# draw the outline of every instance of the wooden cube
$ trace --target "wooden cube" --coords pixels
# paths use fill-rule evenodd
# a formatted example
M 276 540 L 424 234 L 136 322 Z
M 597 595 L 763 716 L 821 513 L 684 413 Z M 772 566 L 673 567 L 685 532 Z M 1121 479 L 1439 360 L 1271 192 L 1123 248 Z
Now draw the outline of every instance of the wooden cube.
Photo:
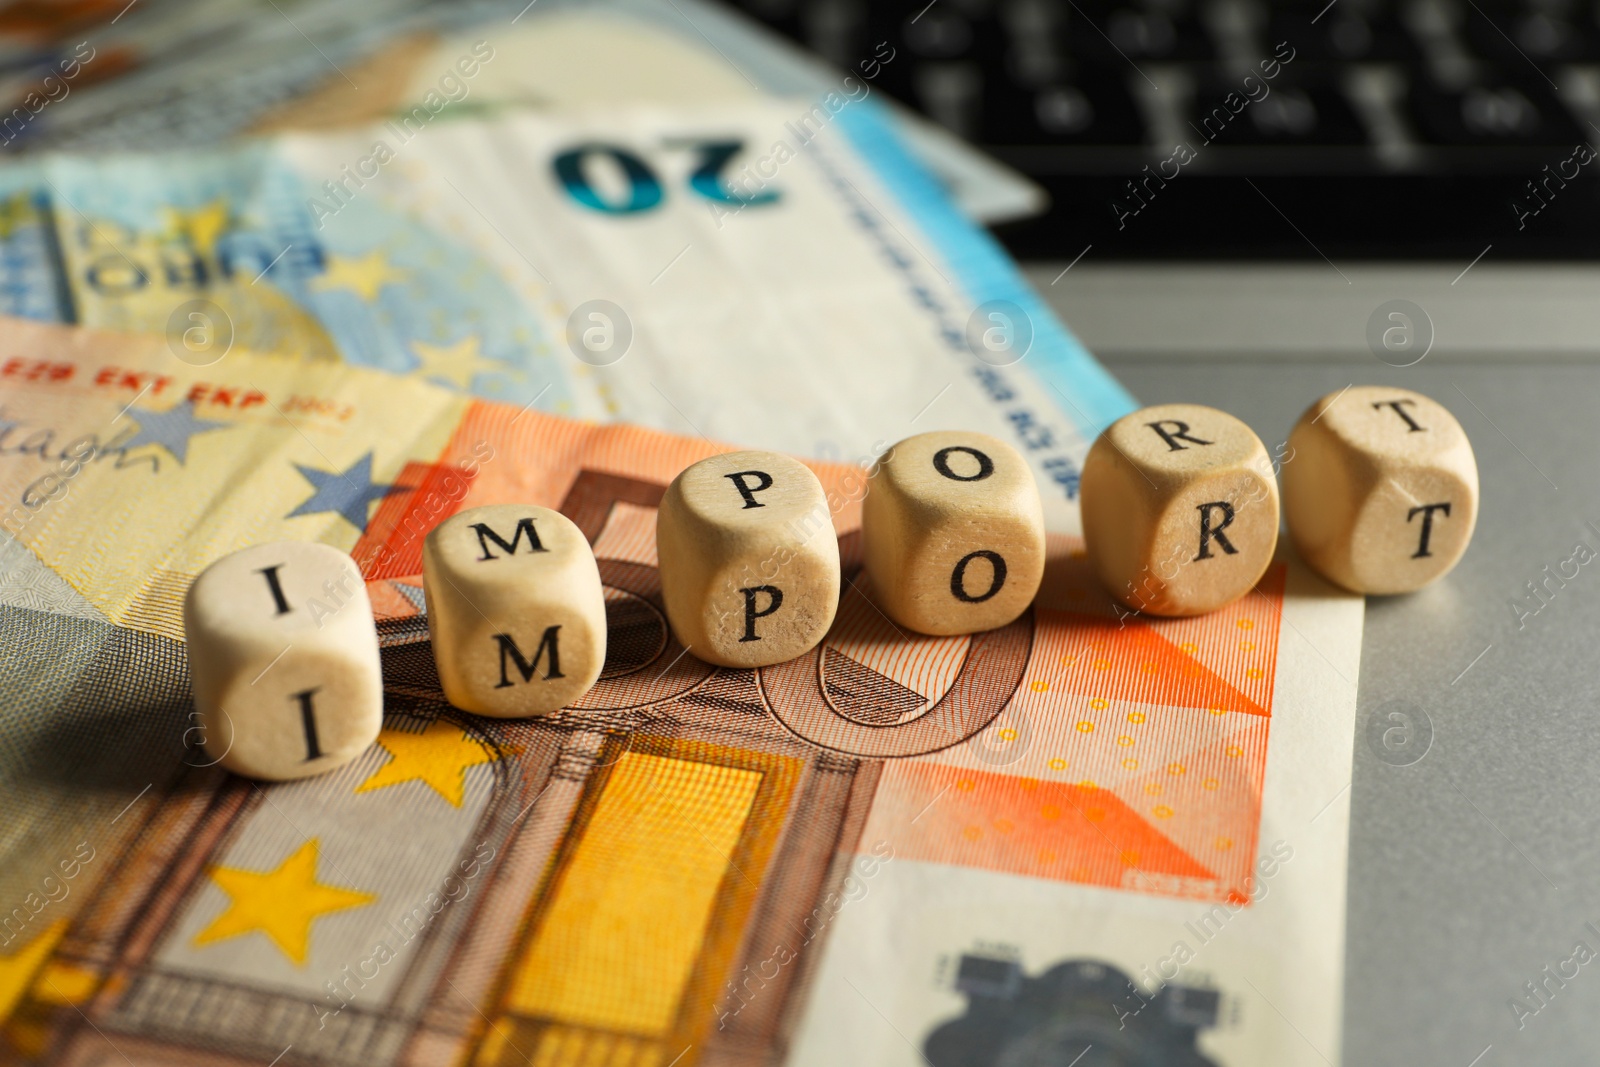
M 1011 445 L 983 433 L 946 431 L 925 433 L 900 441 L 875 464 L 863 508 L 863 554 L 872 598 L 897 625 L 925 634 L 941 636 L 980 632 L 1008 624 L 1029 608 L 1043 576 L 1045 539 L 1042 505 L 1035 480 L 1026 460 Z
M 1283 466 L 1283 493 L 1290 535 L 1301 556 L 1325 577 L 1357 593 L 1388 594 L 1417 590 L 1448 572 L 1462 556 L 1473 533 L 1478 507 L 1479 486 L 1474 453 L 1463 429 L 1447 409 L 1420 393 L 1392 387 L 1358 386 L 1321 398 L 1304 413 L 1287 440 L 1292 450 Z
M 1279 529 L 1279 494 L 1271 462 L 1262 443 L 1245 423 L 1224 412 L 1200 405 L 1172 404 L 1144 408 L 1108 426 L 1091 447 L 1080 480 L 1081 509 L 1086 552 L 1107 589 L 1130 608 L 1157 615 L 1184 616 L 1212 611 L 1246 594 L 1261 577 L 1274 555 Z
M 604 593 L 593 552 L 581 530 L 561 513 L 540 506 L 507 504 L 474 508 L 456 514 L 430 531 L 423 546 L 424 590 L 429 630 L 441 685 L 446 698 L 459 709 L 500 718 L 546 715 L 571 703 L 592 688 L 602 671 L 608 643 Z
M 838 544 L 824 490 L 815 475 L 799 461 L 773 452 L 745 451 L 710 457 L 683 470 L 665 492 L 657 515 L 657 542 L 664 606 L 674 633 L 692 654 L 709 663 L 731 667 L 760 667 L 789 660 L 817 646 L 831 627 L 838 603 L 841 576 Z
M 278 542 L 253 546 L 223 557 L 206 568 L 189 588 L 183 608 L 194 700 L 203 746 L 212 760 L 239 774 L 270 780 L 290 780 L 329 771 L 351 761 L 376 739 L 381 725 L 383 701 L 378 639 L 365 583 L 353 559 L 330 546 L 306 542 Z

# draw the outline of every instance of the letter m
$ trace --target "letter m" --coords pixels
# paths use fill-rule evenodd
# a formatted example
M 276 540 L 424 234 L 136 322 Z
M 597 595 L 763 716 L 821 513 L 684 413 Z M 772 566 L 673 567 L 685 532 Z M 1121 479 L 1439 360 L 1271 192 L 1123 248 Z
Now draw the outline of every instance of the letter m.
M 485 523 L 471 523 L 471 528 L 477 535 L 482 553 L 478 561 L 487 561 L 496 558 L 488 545 L 491 540 L 496 544 L 508 555 L 515 554 L 517 545 L 525 534 L 530 545 L 529 552 L 547 551 L 542 544 L 536 531 L 531 517 L 525 517 L 519 521 L 510 541 L 506 541 Z
M 559 668 L 559 624 L 547 627 L 531 660 L 526 659 L 511 636 L 503 633 L 493 635 L 499 646 L 501 679 L 495 688 L 509 687 L 514 684 L 508 677 L 507 660 L 513 661 L 524 682 L 531 681 L 547 648 L 549 652 L 548 667 L 544 676 L 545 680 L 564 677 Z

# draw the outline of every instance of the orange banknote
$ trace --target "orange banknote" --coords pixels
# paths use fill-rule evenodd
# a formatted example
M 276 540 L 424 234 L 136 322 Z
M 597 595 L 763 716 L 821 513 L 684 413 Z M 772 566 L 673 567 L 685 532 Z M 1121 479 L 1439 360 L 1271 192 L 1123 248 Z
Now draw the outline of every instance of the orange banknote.
M 0 503 L 6 740 L 0 758 L 0 1058 L 68 1064 L 689 1064 L 1069 1062 L 1091 1045 L 1164 1064 L 1283 1064 L 1338 1060 L 1349 775 L 1362 608 L 1281 557 L 1250 596 L 1203 619 L 1155 620 L 1114 612 L 1071 537 L 1052 534 L 1044 589 L 1024 617 L 992 633 L 934 639 L 902 632 L 879 613 L 860 571 L 859 524 L 866 469 L 812 462 L 828 494 L 845 570 L 838 619 L 824 644 L 797 660 L 752 672 L 707 666 L 676 641 L 662 613 L 653 521 L 664 488 L 684 466 L 729 446 L 626 426 L 578 423 L 351 366 L 234 355 L 202 369 L 174 360 L 163 341 L 9 322 L 0 346 Z M 322 541 L 352 553 L 366 575 L 382 641 L 386 722 L 377 743 L 351 765 L 316 779 L 267 786 L 212 766 L 190 706 L 179 604 L 192 577 L 220 553 L 283 537 Z M 602 680 L 575 705 L 542 719 L 482 720 L 447 704 L 432 663 L 419 572 L 423 535 L 460 509 L 511 500 L 559 508 L 589 537 L 606 587 L 610 642 Z

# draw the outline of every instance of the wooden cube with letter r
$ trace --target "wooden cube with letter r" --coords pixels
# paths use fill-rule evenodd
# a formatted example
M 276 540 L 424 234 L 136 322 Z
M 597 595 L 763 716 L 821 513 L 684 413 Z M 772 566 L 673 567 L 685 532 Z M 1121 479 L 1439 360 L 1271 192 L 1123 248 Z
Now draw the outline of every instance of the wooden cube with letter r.
M 252 546 L 224 556 L 205 569 L 190 586 L 184 603 L 184 625 L 200 742 L 212 761 L 240 774 L 270 780 L 290 780 L 330 771 L 357 757 L 377 736 L 382 720 L 382 684 L 376 627 L 363 578 L 352 557 L 327 545 L 305 542 L 277 542 Z
M 1248 593 L 1270 565 L 1278 541 L 1279 495 L 1272 463 L 1261 441 L 1245 423 L 1218 409 L 1192 404 L 1171 404 L 1148 407 L 1117 420 L 1100 435 L 1087 455 L 1079 487 L 1086 552 L 1109 592 L 1132 608 L 1158 615 L 1185 616 L 1212 611 Z
M 587 692 L 599 677 L 606 655 L 606 621 L 604 595 L 595 558 L 580 528 L 557 511 L 532 505 L 493 505 L 466 510 L 438 525 L 425 539 L 423 554 L 425 599 L 436 665 L 446 699 L 461 709 L 492 717 L 521 717 L 555 712 Z

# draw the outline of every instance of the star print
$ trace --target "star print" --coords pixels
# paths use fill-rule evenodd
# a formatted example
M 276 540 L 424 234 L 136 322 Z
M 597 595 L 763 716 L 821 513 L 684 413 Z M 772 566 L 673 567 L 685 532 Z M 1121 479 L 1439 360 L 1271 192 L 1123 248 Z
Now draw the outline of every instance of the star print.
M 230 426 L 228 422 L 196 419 L 194 401 L 187 399 L 167 411 L 160 412 L 139 408 L 132 408 L 128 414 L 136 417 L 138 433 L 121 447 L 128 451 L 146 444 L 158 444 L 165 448 L 181 466 L 185 464 L 190 440 L 195 435 Z
M 486 357 L 481 353 L 481 338 L 477 335 L 469 335 L 450 345 L 435 345 L 420 341 L 412 342 L 412 351 L 419 361 L 417 371 L 425 377 L 443 380 L 463 391 L 468 390 L 475 376 L 481 373 L 491 373 L 505 369 L 500 362 Z
M 67 920 L 59 919 L 40 930 L 27 942 L 7 955 L 0 956 L 0 1020 L 6 1019 L 20 1001 L 37 974 L 48 960 L 67 929 Z
M 325 273 L 314 280 L 313 285 L 319 292 L 342 288 L 351 290 L 367 302 L 375 302 L 384 285 L 397 283 L 409 279 L 409 274 L 390 265 L 379 250 L 357 258 L 330 254 Z
M 356 788 L 357 794 L 407 782 L 421 781 L 455 807 L 462 807 L 465 787 L 465 771 L 470 767 L 498 759 L 498 755 L 479 741 L 466 734 L 460 727 L 443 720 L 435 720 L 421 734 L 389 729 L 381 731 L 377 743 L 393 757 Z
M 330 912 L 363 906 L 377 900 L 377 895 L 321 883 L 316 880 L 319 842 L 313 837 L 268 873 L 214 866 L 207 871 L 213 882 L 230 897 L 230 905 L 193 939 L 196 947 L 254 932 L 265 934 L 297 967 L 307 962 L 312 923 Z
M 186 236 L 195 250 L 201 257 L 209 257 L 214 253 L 218 238 L 227 230 L 231 214 L 225 201 L 219 199 L 200 207 L 189 210 L 169 209 L 173 232 Z
M 381 500 L 391 493 L 410 491 L 390 484 L 375 483 L 372 478 L 373 452 L 369 451 L 343 472 L 330 472 L 295 464 L 296 469 L 313 485 L 315 492 L 285 517 L 290 518 L 305 515 L 333 512 L 340 514 L 359 531 L 365 531 L 369 518 L 369 507 L 372 502 Z

